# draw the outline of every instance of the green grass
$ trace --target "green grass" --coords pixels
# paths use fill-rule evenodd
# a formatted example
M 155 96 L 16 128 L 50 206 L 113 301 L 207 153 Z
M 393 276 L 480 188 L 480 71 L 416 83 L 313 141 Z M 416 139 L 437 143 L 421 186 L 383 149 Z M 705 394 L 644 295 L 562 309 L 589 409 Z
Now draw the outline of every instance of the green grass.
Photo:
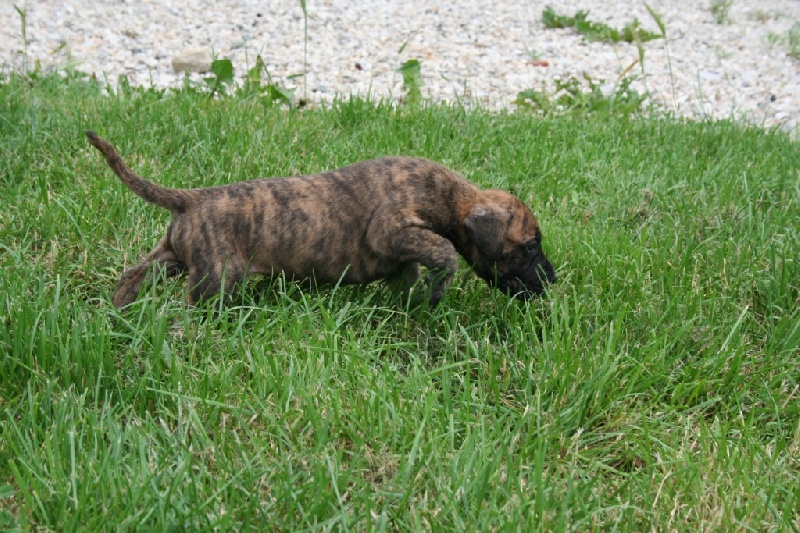
M 787 135 L 721 122 L 686 123 L 609 115 L 534 118 L 530 113 L 498 114 L 429 105 L 398 107 L 347 99 L 329 109 L 287 110 L 250 98 L 135 90 L 108 98 L 92 82 L 13 78 L 0 85 L 0 511 L 0 530 L 296 530 L 309 529 L 394 530 L 788 530 L 800 528 L 800 268 L 798 262 L 800 151 Z M 313 289 L 280 280 L 253 280 L 233 305 L 186 308 L 182 303 L 184 280 L 169 281 L 147 292 L 123 314 L 109 304 L 120 271 L 148 250 L 165 231 L 169 213 L 141 201 L 119 183 L 81 133 L 89 127 L 112 141 L 135 170 L 168 186 L 209 186 L 253 177 L 313 172 L 388 153 L 425 156 L 449 165 L 482 186 L 510 189 L 530 204 L 542 223 L 546 250 L 561 280 L 543 299 L 520 304 L 492 291 L 463 268 L 442 304 L 433 310 L 410 309 L 382 286 Z

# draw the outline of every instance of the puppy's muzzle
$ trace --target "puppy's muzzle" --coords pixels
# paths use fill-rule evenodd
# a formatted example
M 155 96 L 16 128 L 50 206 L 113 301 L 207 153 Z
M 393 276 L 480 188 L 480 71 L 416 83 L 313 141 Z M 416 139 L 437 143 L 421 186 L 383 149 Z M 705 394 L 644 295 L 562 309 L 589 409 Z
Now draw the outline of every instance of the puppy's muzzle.
M 531 261 L 522 272 L 516 273 L 511 273 L 498 278 L 496 284 L 497 288 L 507 294 L 508 296 L 525 300 L 536 295 L 541 295 L 545 292 L 547 284 L 555 283 L 557 279 L 556 273 L 554 268 L 547 258 L 542 255 L 542 257 Z

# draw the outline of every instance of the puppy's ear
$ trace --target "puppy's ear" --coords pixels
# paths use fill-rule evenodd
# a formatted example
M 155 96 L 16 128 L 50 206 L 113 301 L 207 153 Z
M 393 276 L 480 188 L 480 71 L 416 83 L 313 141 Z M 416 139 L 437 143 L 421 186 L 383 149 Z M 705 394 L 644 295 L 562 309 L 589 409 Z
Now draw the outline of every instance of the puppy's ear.
M 507 237 L 508 226 L 512 216 L 509 211 L 501 208 L 478 205 L 473 208 L 464 220 L 464 225 L 470 238 L 484 257 L 490 261 L 500 260 Z

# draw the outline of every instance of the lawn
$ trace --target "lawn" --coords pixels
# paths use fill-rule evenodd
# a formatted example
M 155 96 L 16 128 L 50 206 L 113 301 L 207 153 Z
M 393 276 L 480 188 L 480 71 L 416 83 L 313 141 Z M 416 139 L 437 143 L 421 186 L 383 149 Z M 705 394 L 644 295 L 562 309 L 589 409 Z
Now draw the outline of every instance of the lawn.
M 211 97 L 202 91 L 129 89 L 106 97 L 97 83 L 67 78 L 5 76 L 0 91 L 0 528 L 27 530 L 537 530 L 798 530 L 800 518 L 800 148 L 787 134 L 726 122 L 695 122 L 586 113 L 539 117 L 527 112 L 499 114 L 433 104 L 399 106 L 347 98 L 326 109 L 288 109 L 252 96 Z M 166 229 L 170 213 L 142 201 L 122 185 L 82 134 L 91 128 L 112 142 L 135 171 L 166 186 L 204 187 L 256 177 L 311 173 L 390 153 L 423 156 L 450 166 L 480 186 L 511 190 L 531 206 L 543 227 L 545 251 L 558 270 L 559 282 L 542 298 L 522 303 L 492 291 L 463 265 L 451 289 L 437 308 L 413 307 L 382 285 L 313 288 L 283 279 L 253 278 L 232 303 L 184 306 L 185 279 L 169 280 L 147 291 L 129 308 L 119 312 L 109 303 L 118 275 L 154 245 Z

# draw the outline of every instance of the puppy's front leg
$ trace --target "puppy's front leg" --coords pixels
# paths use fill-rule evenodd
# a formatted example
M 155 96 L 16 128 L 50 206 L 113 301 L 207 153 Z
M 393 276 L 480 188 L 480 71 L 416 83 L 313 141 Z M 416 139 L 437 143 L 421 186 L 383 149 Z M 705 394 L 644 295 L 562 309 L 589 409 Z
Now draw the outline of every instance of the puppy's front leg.
M 390 232 L 391 225 L 383 225 L 375 224 L 381 228 L 370 232 L 370 245 L 376 253 L 385 257 L 394 259 L 404 263 L 418 263 L 428 268 L 429 272 L 426 279 L 430 293 L 430 303 L 432 307 L 437 305 L 441 299 L 444 291 L 452 279 L 457 269 L 458 262 L 456 250 L 452 243 L 443 237 L 425 228 L 412 226 Z

